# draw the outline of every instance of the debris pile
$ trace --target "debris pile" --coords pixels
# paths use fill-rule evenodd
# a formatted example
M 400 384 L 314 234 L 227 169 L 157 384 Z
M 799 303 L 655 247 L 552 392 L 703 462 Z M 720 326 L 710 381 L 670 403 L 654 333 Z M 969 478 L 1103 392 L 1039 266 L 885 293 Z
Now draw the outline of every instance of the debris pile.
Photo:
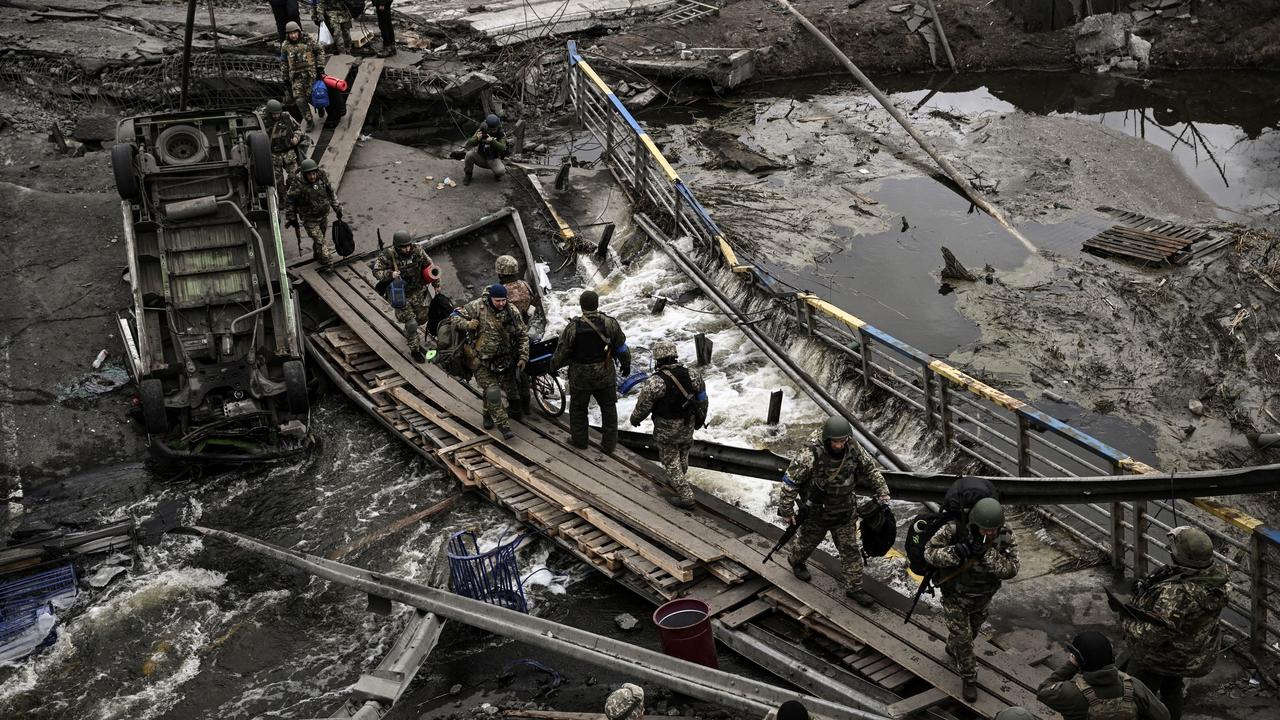
M 1075 27 L 1075 48 L 1076 59 L 1082 67 L 1093 67 L 1099 74 L 1113 70 L 1132 72 L 1145 70 L 1149 67 L 1151 43 L 1131 32 L 1134 20 L 1129 14 L 1109 14 L 1089 15 Z

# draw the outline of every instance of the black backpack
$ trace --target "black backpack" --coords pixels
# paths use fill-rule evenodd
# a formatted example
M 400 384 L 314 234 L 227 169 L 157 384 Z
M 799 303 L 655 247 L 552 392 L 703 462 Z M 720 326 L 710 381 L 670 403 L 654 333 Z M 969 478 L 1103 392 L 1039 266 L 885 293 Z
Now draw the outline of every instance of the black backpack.
M 335 220 L 332 225 L 332 237 L 336 251 L 342 256 L 346 257 L 352 254 L 355 249 L 353 233 L 349 225 L 342 220 Z
M 866 512 L 859 511 L 860 521 L 859 526 L 862 554 L 864 558 L 883 557 L 892 547 L 896 539 L 896 520 L 890 508 L 874 501 Z
M 926 513 L 917 516 L 908 526 L 904 545 L 910 571 L 917 575 L 924 576 L 936 569 L 925 560 L 924 552 L 928 543 L 942 526 L 948 521 L 961 520 L 964 515 L 978 500 L 989 497 L 998 499 L 998 494 L 989 480 L 978 477 L 961 477 L 955 481 L 946 493 L 938 512 Z

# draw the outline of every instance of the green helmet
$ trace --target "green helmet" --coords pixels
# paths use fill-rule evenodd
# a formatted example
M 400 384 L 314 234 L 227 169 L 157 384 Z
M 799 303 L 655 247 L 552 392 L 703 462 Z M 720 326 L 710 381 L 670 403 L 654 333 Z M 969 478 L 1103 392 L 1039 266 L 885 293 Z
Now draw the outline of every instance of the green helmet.
M 822 440 L 827 441 L 835 439 L 846 439 L 852 436 L 852 425 L 847 419 L 841 416 L 831 416 L 825 422 L 822 431 Z
M 499 275 L 516 275 L 519 271 L 519 266 L 518 262 L 513 256 L 507 255 L 502 255 L 497 258 L 495 262 L 495 272 Z
M 1174 562 L 1180 566 L 1191 568 L 1207 568 L 1213 563 L 1213 542 L 1206 533 L 1198 528 L 1190 526 L 1179 526 L 1168 532 L 1170 553 Z
M 668 358 L 674 358 L 678 357 L 678 351 L 675 343 L 670 341 L 658 341 L 653 344 L 652 349 L 652 355 L 655 360 L 660 360 Z
M 982 498 L 975 503 L 969 512 L 969 522 L 981 529 L 990 530 L 998 530 L 1004 525 L 1004 511 L 1001 503 L 993 498 Z
M 288 21 L 285 26 L 285 33 L 287 34 L 294 31 L 301 32 L 301 28 L 298 22 L 292 21 Z
M 412 243 L 412 238 L 409 232 L 405 230 L 399 230 L 394 233 L 393 240 L 393 245 L 397 247 L 411 245 Z
M 994 720 L 1035 720 L 1035 716 L 1022 707 L 1015 706 L 1001 710 L 994 716 Z
M 266 112 L 273 114 L 280 114 L 283 110 L 283 104 L 278 100 L 272 99 L 266 102 Z
M 316 171 L 319 169 L 318 163 L 309 157 L 301 162 L 299 168 L 300 172 L 304 173 Z

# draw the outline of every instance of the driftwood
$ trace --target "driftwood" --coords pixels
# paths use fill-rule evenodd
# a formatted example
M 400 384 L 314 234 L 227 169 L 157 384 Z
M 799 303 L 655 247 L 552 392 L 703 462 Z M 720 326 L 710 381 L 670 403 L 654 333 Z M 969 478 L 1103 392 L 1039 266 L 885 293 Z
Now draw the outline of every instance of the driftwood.
M 955 256 L 949 249 L 944 246 L 941 249 L 943 256 L 945 265 L 941 273 L 943 279 L 972 282 L 976 281 L 980 278 L 974 274 L 965 267 Z

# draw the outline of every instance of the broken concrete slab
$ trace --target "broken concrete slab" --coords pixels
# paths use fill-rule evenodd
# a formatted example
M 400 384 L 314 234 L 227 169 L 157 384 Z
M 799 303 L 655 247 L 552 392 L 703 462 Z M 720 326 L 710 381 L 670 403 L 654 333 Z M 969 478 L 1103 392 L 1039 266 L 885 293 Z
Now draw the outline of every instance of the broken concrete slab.
M 788 166 L 749 147 L 731 133 L 712 128 L 704 131 L 699 136 L 700 142 L 716 156 L 719 168 L 740 169 L 753 174 L 765 174 Z
M 755 73 L 755 51 L 750 49 L 732 48 L 692 48 L 681 51 L 680 59 L 650 58 L 626 58 L 622 64 L 643 74 L 680 79 L 692 77 L 709 80 L 716 88 L 727 89 L 735 87 L 751 79 Z
M 1128 50 L 1128 56 L 1137 63 L 1140 69 L 1145 69 L 1149 67 L 1150 62 L 1151 42 L 1144 39 L 1136 35 L 1131 34 L 1129 37 Z
M 623 101 L 624 105 L 631 111 L 637 111 L 647 107 L 657 100 L 661 93 L 657 88 L 651 86 L 650 88 Z
M 427 16 L 414 16 L 428 24 L 469 30 L 501 46 L 516 44 L 544 37 L 619 27 L 638 16 L 652 14 L 669 9 L 676 4 L 676 0 L 497 0 L 469 7 L 460 4 L 452 8 L 442 8 Z
M 101 114 L 80 116 L 71 134 L 74 139 L 84 143 L 100 143 L 114 141 L 116 136 L 116 127 L 117 117 Z
M 1083 65 L 1095 65 L 1105 63 L 1109 57 L 1127 54 L 1127 37 L 1132 21 L 1128 14 L 1113 14 L 1109 13 L 1087 17 L 1075 27 L 1075 52 L 1078 62 Z

